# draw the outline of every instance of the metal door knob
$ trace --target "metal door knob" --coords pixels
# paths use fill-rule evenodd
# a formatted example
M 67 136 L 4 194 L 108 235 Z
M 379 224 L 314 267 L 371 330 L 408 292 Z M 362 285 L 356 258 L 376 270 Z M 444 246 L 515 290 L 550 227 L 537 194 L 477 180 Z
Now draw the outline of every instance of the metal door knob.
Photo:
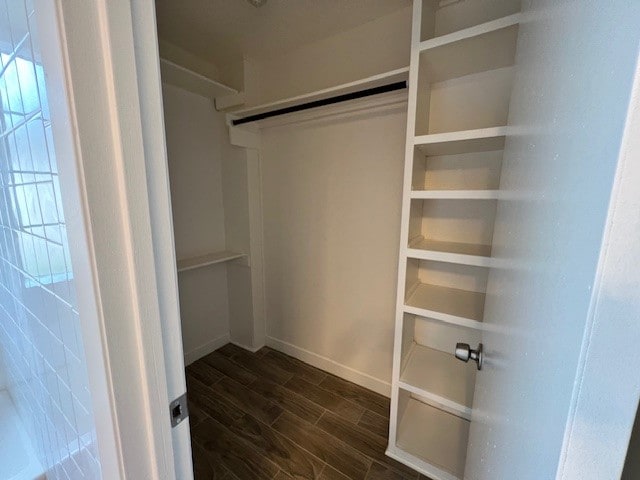
M 470 360 L 476 361 L 477 365 L 477 369 L 480 370 L 482 369 L 483 361 L 483 347 L 482 343 L 479 344 L 476 350 L 470 348 L 470 345 L 465 343 L 457 343 L 455 351 L 455 357 L 460 360 L 466 363 Z

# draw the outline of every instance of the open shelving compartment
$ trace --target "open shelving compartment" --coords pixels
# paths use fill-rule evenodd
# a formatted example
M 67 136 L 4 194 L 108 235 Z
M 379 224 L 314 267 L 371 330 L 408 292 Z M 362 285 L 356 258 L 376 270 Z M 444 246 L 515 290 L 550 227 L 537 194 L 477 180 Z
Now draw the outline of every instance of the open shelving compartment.
M 504 144 L 504 136 L 487 138 L 483 136 L 484 145 L 469 145 L 470 139 L 466 140 L 467 148 L 458 142 L 448 142 L 444 145 L 437 145 L 431 144 L 414 146 L 411 197 L 415 199 L 497 199 L 499 186 Z
M 475 31 L 482 25 L 520 13 L 521 9 L 521 0 L 476 0 L 472 1 L 450 0 L 422 0 L 420 38 L 421 44 L 431 41 L 446 41 L 451 35 L 464 36 L 473 36 Z
M 407 257 L 417 259 L 441 261 L 477 266 L 491 266 L 491 247 L 497 200 L 435 199 L 415 199 L 411 200 Z
M 469 420 L 430 405 L 417 395 L 400 387 L 398 403 L 398 425 L 395 443 L 404 453 L 404 457 L 412 464 L 435 478 L 445 480 L 454 480 L 462 478 L 465 465 L 470 424 Z
M 400 377 L 400 387 L 410 392 L 431 405 L 463 418 L 470 420 L 476 377 L 476 369 L 456 359 L 454 353 L 456 342 L 463 341 L 471 345 L 479 343 L 481 334 L 479 330 L 441 322 L 428 317 L 405 314 L 403 320 L 403 334 Z
M 459 2 L 437 9 L 435 15 L 423 14 L 423 18 L 435 19 L 435 24 L 428 26 L 427 30 L 437 35 L 421 42 L 419 47 L 418 94 L 415 135 L 419 137 L 454 132 L 471 132 L 479 130 L 506 126 L 514 69 L 519 20 L 519 2 L 512 1 L 479 2 Z M 485 23 L 464 28 L 472 17 L 476 21 L 480 17 Z M 457 26 L 465 29 L 453 31 Z M 434 2 L 424 1 L 430 5 Z
M 483 317 L 488 272 L 487 268 L 450 263 L 407 258 L 405 296 L 403 312 L 430 318 L 449 324 L 480 329 Z

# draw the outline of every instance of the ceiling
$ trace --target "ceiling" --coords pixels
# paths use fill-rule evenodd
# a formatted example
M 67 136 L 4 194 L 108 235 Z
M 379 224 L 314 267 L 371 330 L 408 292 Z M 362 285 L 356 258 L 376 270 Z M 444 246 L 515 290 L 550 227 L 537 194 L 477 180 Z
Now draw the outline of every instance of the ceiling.
M 268 57 L 292 50 L 304 44 L 316 41 L 339 32 L 353 28 L 410 5 L 410 0 L 268 0 L 265 6 L 257 8 L 245 0 L 156 0 L 157 17 L 159 37 L 215 65 L 222 65 L 239 59 L 243 53 L 255 57 Z

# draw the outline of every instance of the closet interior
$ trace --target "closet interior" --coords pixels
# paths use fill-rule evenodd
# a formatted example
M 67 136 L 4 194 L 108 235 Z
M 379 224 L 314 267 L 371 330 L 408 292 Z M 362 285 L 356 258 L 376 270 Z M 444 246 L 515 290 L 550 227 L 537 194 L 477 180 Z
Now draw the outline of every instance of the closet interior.
M 463 479 L 476 377 L 482 374 L 473 362 L 463 363 L 453 355 L 459 341 L 475 348 L 481 341 L 487 280 L 492 264 L 492 240 L 515 61 L 520 10 L 520 0 L 393 0 L 374 2 L 384 15 L 344 27 L 345 32 L 326 31 L 327 40 L 315 38 L 291 54 L 255 60 L 246 55 L 216 67 L 177 43 L 170 11 L 158 2 L 161 69 L 185 360 L 187 365 L 229 342 L 256 352 L 264 344 L 391 397 L 388 456 L 435 480 Z M 307 104 L 399 83 L 407 81 L 407 89 L 321 107 L 315 117 L 329 123 L 337 115 L 366 115 L 369 108 L 403 108 L 407 115 L 403 185 L 375 184 L 377 190 L 392 189 L 390 210 L 382 228 L 393 232 L 398 250 L 379 250 L 380 265 L 399 256 L 397 272 L 385 276 L 383 299 L 389 309 L 380 313 L 380 338 L 370 342 L 381 347 L 358 350 L 358 339 L 373 335 L 367 327 L 347 332 L 351 365 L 331 345 L 330 335 L 316 336 L 317 346 L 273 315 L 304 314 L 303 303 L 317 298 L 291 299 L 281 307 L 273 296 L 279 289 L 293 262 L 307 262 L 323 253 L 323 230 L 310 242 L 293 226 L 286 232 L 273 232 L 274 227 L 286 224 L 286 215 L 304 215 L 302 207 L 278 214 L 269 209 L 287 202 L 268 182 L 273 182 L 279 137 L 263 133 L 291 123 L 308 121 L 308 110 L 267 119 L 262 114 Z M 295 251 L 273 253 L 275 240 L 284 235 L 301 237 Z M 365 289 L 369 278 L 359 277 L 357 269 L 344 269 L 344 278 Z M 301 190 L 312 179 L 282 175 L 283 191 L 297 181 Z M 358 366 L 365 363 L 373 355 L 387 367 L 367 372 Z M 329 287 L 315 310 L 321 312 L 335 301 Z M 323 271 L 313 270 L 305 278 L 313 288 L 320 284 Z M 321 193 L 332 191 L 331 178 L 308 174 L 322 184 Z M 346 212 L 361 200 L 355 194 L 340 199 Z M 394 162 L 398 179 L 402 179 L 402 149 L 398 148 Z M 363 293 L 351 301 L 366 304 L 369 298 Z M 365 171 L 352 182 L 368 181 Z M 248 12 L 255 17 L 269 4 Z M 327 320 L 326 331 L 335 328 L 335 320 Z M 353 222 L 368 213 L 352 212 Z M 354 249 L 343 254 L 355 257 L 362 253 Z M 359 242 L 367 243 L 366 232 Z

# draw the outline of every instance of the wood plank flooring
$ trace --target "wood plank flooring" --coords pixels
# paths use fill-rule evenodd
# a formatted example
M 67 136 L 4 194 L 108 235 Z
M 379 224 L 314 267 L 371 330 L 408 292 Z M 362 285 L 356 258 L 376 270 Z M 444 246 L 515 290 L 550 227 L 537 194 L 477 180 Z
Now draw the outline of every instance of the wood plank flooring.
M 429 480 L 411 469 L 385 456 L 389 415 L 389 399 L 266 347 L 254 353 L 229 344 L 186 367 L 195 480 L 283 480 L 298 479 L 333 480 Z

